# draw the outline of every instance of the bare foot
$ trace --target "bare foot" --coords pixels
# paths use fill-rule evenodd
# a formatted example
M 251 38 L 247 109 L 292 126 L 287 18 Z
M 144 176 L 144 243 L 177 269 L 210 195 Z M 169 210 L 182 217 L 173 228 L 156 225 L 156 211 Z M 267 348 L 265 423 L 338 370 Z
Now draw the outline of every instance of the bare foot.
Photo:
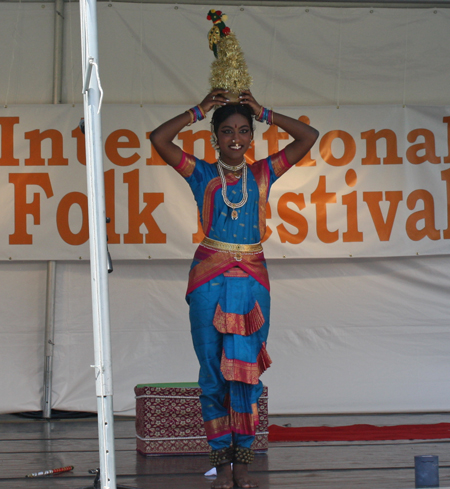
M 212 482 L 211 489 L 232 489 L 234 485 L 233 477 L 233 473 L 231 467 L 231 463 L 223 464 L 217 467 L 216 466 L 217 474 L 217 478 Z
M 233 466 L 233 476 L 235 484 L 240 488 L 253 488 L 258 487 L 258 481 L 254 479 L 249 478 L 248 471 L 248 464 L 239 464 L 235 463 Z

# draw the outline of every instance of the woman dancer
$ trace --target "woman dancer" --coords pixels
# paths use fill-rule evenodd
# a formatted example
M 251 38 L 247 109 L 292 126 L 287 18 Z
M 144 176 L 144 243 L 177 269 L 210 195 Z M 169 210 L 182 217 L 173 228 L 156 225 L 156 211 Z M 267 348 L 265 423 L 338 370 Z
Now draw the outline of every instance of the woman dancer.
M 217 469 L 217 478 L 212 484 L 212 489 L 231 489 L 235 484 L 242 488 L 257 487 L 258 482 L 248 477 L 248 465 L 253 459 L 252 445 L 258 420 L 257 403 L 263 389 L 259 376 L 270 366 L 271 361 L 266 349 L 269 326 L 270 299 L 268 274 L 261 243 L 265 233 L 265 211 L 271 185 L 290 168 L 304 157 L 317 139 L 318 133 L 315 129 L 297 120 L 266 109 L 258 104 L 249 90 L 242 91 L 238 104 L 230 104 L 227 90 L 215 89 L 197 106 L 164 123 L 151 133 L 151 142 L 164 160 L 186 179 L 196 199 L 205 237 L 195 253 L 190 272 L 186 299 L 189 305 L 192 339 L 200 365 L 199 384 L 202 390 L 200 399 L 207 438 L 211 448 L 210 461 Z M 219 152 L 217 163 L 212 165 L 184 152 L 172 141 L 185 126 L 202 119 L 214 106 L 212 143 Z M 283 150 L 248 166 L 244 156 L 253 139 L 253 118 L 258 121 L 277 125 L 294 139 Z

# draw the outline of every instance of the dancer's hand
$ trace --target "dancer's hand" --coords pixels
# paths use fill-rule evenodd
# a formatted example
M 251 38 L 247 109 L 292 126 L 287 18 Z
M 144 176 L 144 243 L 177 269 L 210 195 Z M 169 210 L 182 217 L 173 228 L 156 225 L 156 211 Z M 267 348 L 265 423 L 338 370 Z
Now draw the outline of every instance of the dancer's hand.
M 203 101 L 199 104 L 205 113 L 205 114 L 213 108 L 218 105 L 223 106 L 227 104 L 229 100 L 227 96 L 228 91 L 223 89 L 214 89 L 205 97 Z
M 252 110 L 254 115 L 257 116 L 259 115 L 262 107 L 255 99 L 252 94 L 250 90 L 243 90 L 240 95 L 240 103 L 242 104 L 249 105 Z

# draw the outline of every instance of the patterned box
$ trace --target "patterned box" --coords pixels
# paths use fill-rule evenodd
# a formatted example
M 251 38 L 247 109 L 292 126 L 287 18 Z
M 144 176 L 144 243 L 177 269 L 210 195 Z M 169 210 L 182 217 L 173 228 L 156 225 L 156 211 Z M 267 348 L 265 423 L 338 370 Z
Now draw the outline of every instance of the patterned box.
M 206 439 L 201 412 L 201 406 L 199 398 L 201 391 L 197 383 L 180 383 L 178 384 L 140 384 L 135 387 L 136 405 L 136 428 L 137 450 L 143 455 L 163 455 L 202 454 L 209 453 L 210 449 Z M 257 451 L 266 451 L 268 447 L 268 390 L 265 386 L 259 402 L 259 415 L 260 421 L 252 448 Z

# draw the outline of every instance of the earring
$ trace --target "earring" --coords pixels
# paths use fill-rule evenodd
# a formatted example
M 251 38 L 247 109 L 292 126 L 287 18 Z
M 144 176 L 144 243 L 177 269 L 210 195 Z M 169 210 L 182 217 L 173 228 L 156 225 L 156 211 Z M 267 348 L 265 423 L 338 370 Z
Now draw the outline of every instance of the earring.
M 211 134 L 211 136 L 210 141 L 213 148 L 213 149 L 218 150 L 219 148 L 218 140 L 217 137 L 213 131 Z
M 210 131 L 211 135 L 210 140 L 212 146 L 214 150 L 218 150 L 219 148 L 218 140 L 217 136 L 214 131 L 214 126 L 211 120 L 210 127 Z

